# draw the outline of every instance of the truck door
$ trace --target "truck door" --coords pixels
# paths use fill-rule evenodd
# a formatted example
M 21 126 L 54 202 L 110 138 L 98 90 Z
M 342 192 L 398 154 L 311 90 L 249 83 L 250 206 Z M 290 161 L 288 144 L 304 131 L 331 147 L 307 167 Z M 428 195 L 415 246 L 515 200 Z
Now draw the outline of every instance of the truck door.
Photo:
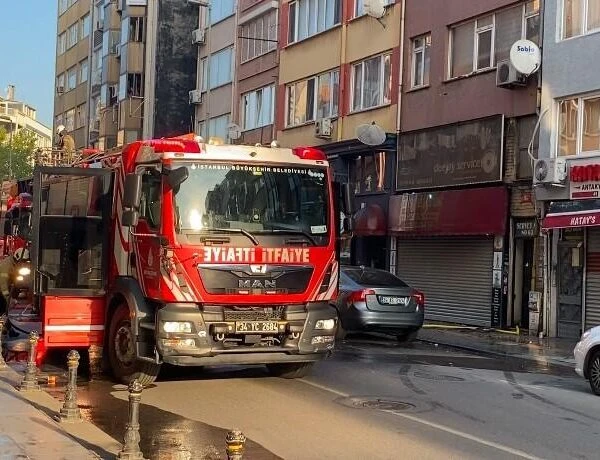
M 34 172 L 32 243 L 32 260 L 35 301 L 42 318 L 42 331 L 46 347 L 83 347 L 102 344 L 105 314 L 105 293 L 107 280 L 110 234 L 109 230 L 112 202 L 112 174 L 111 170 L 74 168 L 37 167 Z

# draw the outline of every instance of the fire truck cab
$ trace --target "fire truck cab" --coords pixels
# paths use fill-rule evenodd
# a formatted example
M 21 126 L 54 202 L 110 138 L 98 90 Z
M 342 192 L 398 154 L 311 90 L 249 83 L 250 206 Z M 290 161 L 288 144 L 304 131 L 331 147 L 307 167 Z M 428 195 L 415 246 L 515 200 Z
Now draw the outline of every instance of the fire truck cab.
M 265 364 L 273 374 L 289 378 L 304 376 L 314 362 L 327 356 L 333 348 L 338 315 L 329 302 L 337 295 L 338 279 L 339 192 L 323 152 L 310 148 L 285 149 L 259 146 L 213 145 L 200 139 L 164 139 L 134 142 L 113 155 L 93 155 L 73 167 L 37 167 L 34 174 L 32 252 L 34 296 L 42 316 L 42 352 L 51 347 L 90 347 L 90 359 L 100 358 L 123 383 L 137 377 L 146 385 L 155 379 L 162 363 L 185 366 L 233 364 Z

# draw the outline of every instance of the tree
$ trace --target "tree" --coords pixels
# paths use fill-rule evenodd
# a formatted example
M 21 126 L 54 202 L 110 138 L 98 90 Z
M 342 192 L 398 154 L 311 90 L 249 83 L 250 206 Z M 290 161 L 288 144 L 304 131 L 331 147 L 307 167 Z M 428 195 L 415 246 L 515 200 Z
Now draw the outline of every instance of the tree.
M 10 136 L 4 128 L 0 128 L 0 179 L 11 178 L 19 179 L 28 177 L 32 175 L 33 167 L 32 165 L 34 156 L 36 142 L 36 138 L 34 134 L 26 130 L 22 130 Z

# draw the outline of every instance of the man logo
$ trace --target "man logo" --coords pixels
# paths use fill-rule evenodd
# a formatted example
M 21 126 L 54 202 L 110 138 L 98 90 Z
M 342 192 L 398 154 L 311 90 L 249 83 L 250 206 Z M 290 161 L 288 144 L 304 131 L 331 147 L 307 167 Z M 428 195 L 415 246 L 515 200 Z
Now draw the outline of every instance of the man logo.
M 267 266 L 262 264 L 259 265 L 255 264 L 254 265 L 250 265 L 251 272 L 254 274 L 265 274 L 267 270 Z
M 238 280 L 238 288 L 243 289 L 276 289 L 276 280 Z

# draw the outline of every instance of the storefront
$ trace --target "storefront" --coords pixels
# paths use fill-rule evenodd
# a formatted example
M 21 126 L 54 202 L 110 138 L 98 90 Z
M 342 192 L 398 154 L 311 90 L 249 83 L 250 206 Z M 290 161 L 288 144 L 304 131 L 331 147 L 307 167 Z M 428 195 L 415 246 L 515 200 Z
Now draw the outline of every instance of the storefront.
M 505 324 L 508 281 L 508 246 L 506 242 L 506 230 L 508 218 L 508 190 L 503 186 L 395 195 L 390 198 L 388 229 L 393 236 L 390 253 L 390 270 L 412 286 L 424 292 L 426 297 L 426 319 L 435 321 L 459 323 L 468 325 L 501 327 Z

